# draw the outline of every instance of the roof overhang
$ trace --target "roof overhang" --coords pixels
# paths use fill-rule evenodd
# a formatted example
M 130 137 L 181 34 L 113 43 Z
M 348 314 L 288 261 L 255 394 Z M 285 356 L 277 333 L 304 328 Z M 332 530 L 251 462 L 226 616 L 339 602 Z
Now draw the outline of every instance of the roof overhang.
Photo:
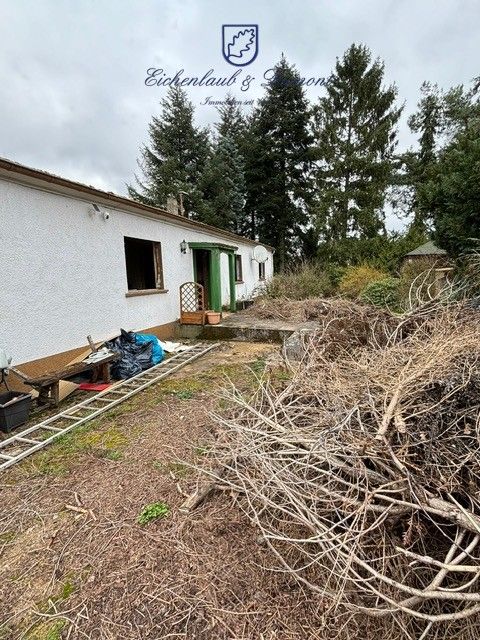
M 114 208 L 130 213 L 163 221 L 181 227 L 215 235 L 221 239 L 233 240 L 239 243 L 254 245 L 260 244 L 258 242 L 219 228 L 186 218 L 156 207 L 138 202 L 111 192 L 104 191 L 94 187 L 63 178 L 47 172 L 28 167 L 0 157 L 0 178 L 52 193 L 63 195 L 69 197 L 97 203 L 107 207 Z M 268 245 L 263 245 L 272 250 Z
M 189 242 L 188 245 L 190 249 L 197 249 L 210 250 L 217 249 L 224 252 L 234 252 L 238 250 L 238 246 L 229 245 L 221 243 L 207 242 Z

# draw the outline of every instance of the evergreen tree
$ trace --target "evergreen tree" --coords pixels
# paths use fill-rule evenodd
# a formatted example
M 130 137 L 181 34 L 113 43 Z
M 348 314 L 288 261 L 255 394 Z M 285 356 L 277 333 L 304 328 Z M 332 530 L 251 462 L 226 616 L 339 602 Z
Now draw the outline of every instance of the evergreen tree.
M 242 143 L 245 126 L 245 120 L 235 98 L 229 94 L 226 98 L 223 105 L 218 108 L 220 119 L 214 126 L 217 132 L 213 148 L 200 181 L 200 188 L 203 194 L 204 201 L 198 218 L 206 223 L 235 232 L 242 232 L 242 220 L 245 198 L 245 173 L 244 160 L 239 148 Z
M 480 193 L 479 169 L 480 165 L 480 102 L 477 98 L 475 90 L 465 93 L 457 87 L 446 94 L 444 102 L 444 110 L 447 121 L 446 126 L 450 135 L 444 147 L 439 151 L 437 160 L 426 182 L 419 185 L 418 194 L 420 206 L 432 216 L 435 230 L 434 238 L 438 245 L 447 250 L 451 255 L 456 256 L 478 244 L 480 240 L 480 217 L 479 213 Z
M 203 222 L 235 232 L 241 231 L 241 222 L 245 200 L 244 162 L 233 139 L 228 135 L 221 135 L 218 140 L 214 150 L 207 163 L 200 184 L 204 199 L 200 217 Z
M 227 136 L 231 138 L 239 148 L 240 148 L 246 127 L 246 120 L 237 101 L 231 94 L 227 94 L 223 104 L 217 108 L 220 118 L 219 122 L 215 124 L 216 131 L 219 137 L 223 137 Z
M 202 208 L 202 194 L 199 188 L 199 184 L 209 152 L 209 142 L 207 130 L 196 128 L 193 120 L 194 109 L 184 90 L 178 87 L 171 87 L 166 98 L 161 101 L 162 112 L 160 117 L 154 117 L 149 127 L 150 145 L 143 148 L 141 152 L 141 158 L 138 163 L 143 173 L 143 178 L 136 177 L 137 186 L 128 186 L 129 195 L 133 198 L 156 206 L 165 207 L 168 195 L 176 197 L 180 191 L 185 192 L 183 203 L 186 213 L 192 217 L 197 217 Z
M 408 122 L 411 130 L 419 135 L 418 141 L 419 145 L 417 150 L 404 153 L 400 157 L 402 168 L 398 179 L 399 193 L 403 192 L 402 208 L 409 215 L 414 215 L 410 228 L 424 234 L 432 229 L 434 223 L 441 226 L 447 235 L 451 233 L 451 229 L 447 231 L 451 221 L 438 214 L 438 196 L 441 183 L 447 180 L 446 170 L 447 166 L 453 170 L 451 151 L 459 145 L 461 140 L 465 141 L 465 137 L 478 114 L 478 104 L 475 97 L 475 89 L 466 92 L 461 85 L 444 92 L 435 85 L 425 82 L 421 88 L 422 97 L 418 104 L 417 111 L 409 118 Z M 445 242 L 449 246 L 449 250 L 454 251 L 452 243 L 443 239 L 441 230 L 438 237 L 440 243 Z M 459 161 L 463 152 L 458 155 Z M 440 160 L 442 166 L 437 166 Z
M 353 44 L 338 61 L 327 87 L 327 95 L 321 98 L 314 114 L 316 145 L 318 202 L 316 209 L 318 229 L 322 240 L 329 246 L 338 241 L 343 241 L 349 237 L 364 238 L 373 238 L 384 231 L 384 215 L 383 210 L 387 188 L 391 181 L 397 132 L 396 127 L 402 109 L 395 106 L 397 91 L 395 86 L 383 87 L 384 65 L 380 60 L 371 61 L 371 53 L 366 46 Z
M 249 235 L 276 247 L 275 261 L 278 269 L 284 270 L 287 260 L 298 252 L 299 232 L 308 222 L 307 207 L 310 194 L 310 154 L 311 136 L 309 132 L 310 113 L 308 103 L 301 85 L 299 74 L 282 56 L 266 91 L 253 115 L 249 132 L 246 136 L 247 211 L 249 223 Z
M 424 81 L 420 89 L 422 96 L 417 106 L 417 110 L 407 121 L 412 132 L 419 134 L 417 150 L 409 150 L 399 156 L 399 168 L 395 182 L 395 204 L 400 203 L 400 207 L 404 214 L 411 217 L 410 229 L 424 235 L 430 230 L 431 214 L 420 205 L 418 192 L 421 187 L 430 177 L 436 162 L 438 141 L 444 129 L 444 96 L 437 86 Z

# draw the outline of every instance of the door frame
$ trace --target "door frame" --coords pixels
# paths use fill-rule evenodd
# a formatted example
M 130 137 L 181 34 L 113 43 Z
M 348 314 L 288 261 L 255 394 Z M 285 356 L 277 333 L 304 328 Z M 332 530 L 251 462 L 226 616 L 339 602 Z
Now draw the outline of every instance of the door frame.
M 201 249 L 209 252 L 209 261 L 208 278 L 209 284 L 208 288 L 209 298 L 208 302 L 211 309 L 215 311 L 221 312 L 222 308 L 221 269 L 221 264 L 220 259 L 221 253 L 226 253 L 228 257 L 229 281 L 229 288 L 230 296 L 229 307 L 232 312 L 236 311 L 236 295 L 235 272 L 235 253 L 238 249 L 238 247 L 221 243 L 203 242 L 189 242 L 188 244 L 190 249 Z M 192 256 L 195 282 L 197 276 L 195 258 L 192 250 Z

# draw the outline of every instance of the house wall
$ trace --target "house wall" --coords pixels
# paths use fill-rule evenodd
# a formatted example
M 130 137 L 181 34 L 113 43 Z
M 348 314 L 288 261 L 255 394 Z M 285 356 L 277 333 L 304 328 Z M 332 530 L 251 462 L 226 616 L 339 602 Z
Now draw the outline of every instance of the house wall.
M 244 283 L 237 286 L 237 298 L 250 297 L 258 285 L 258 264 L 251 261 L 253 246 L 240 240 L 235 242 L 213 233 L 182 227 L 174 223 L 125 212 L 113 207 L 109 208 L 110 220 L 104 220 L 100 214 L 89 216 L 90 200 L 65 196 L 0 179 L 0 253 L 2 269 L 0 292 L 0 344 L 13 358 L 14 363 L 28 362 L 84 346 L 89 333 L 96 342 L 118 334 L 120 327 L 138 331 L 149 327 L 158 328 L 173 322 L 179 318 L 179 285 L 193 279 L 192 252 L 180 253 L 180 242 L 219 242 L 238 245 L 244 268 Z M 161 242 L 165 292 L 126 298 L 127 284 L 124 249 L 124 235 Z M 228 263 L 222 254 L 222 294 L 228 304 Z M 268 260 L 267 274 L 271 273 L 273 260 Z

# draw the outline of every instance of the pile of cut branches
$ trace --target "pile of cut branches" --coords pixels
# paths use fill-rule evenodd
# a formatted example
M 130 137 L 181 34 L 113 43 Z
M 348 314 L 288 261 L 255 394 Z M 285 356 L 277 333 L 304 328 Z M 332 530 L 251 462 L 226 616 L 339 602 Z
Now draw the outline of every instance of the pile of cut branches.
M 253 400 L 233 392 L 230 397 L 237 407 L 229 417 L 215 416 L 223 434 L 215 455 L 223 467 L 222 480 L 242 496 L 239 501 L 275 556 L 277 567 L 342 609 L 395 620 L 408 637 L 468 638 L 466 630 L 479 623 L 480 601 L 480 355 L 479 312 L 462 305 L 402 319 L 379 314 L 362 341 L 345 340 L 333 351 L 330 345 L 335 333 L 335 318 L 329 317 L 311 338 L 307 356 L 284 389 L 278 390 L 265 379 Z

